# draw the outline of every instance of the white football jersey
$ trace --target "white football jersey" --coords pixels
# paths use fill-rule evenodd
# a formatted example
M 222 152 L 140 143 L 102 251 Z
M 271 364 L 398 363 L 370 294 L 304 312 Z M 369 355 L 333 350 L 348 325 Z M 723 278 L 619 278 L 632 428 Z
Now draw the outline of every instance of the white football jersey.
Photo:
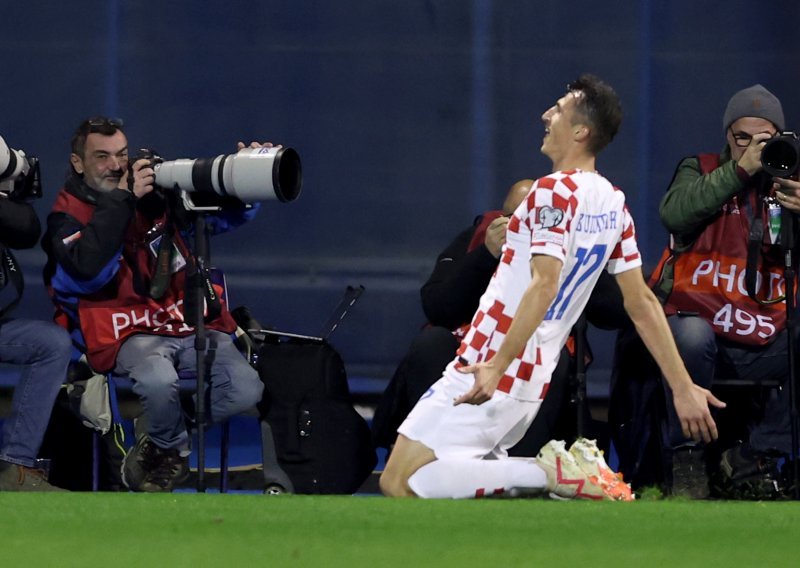
M 584 309 L 603 268 L 613 275 L 642 265 L 635 238 L 634 223 L 626 207 L 624 194 L 598 173 L 572 170 L 555 172 L 536 181 L 527 197 L 515 211 L 508 225 L 507 236 L 499 265 L 479 303 L 479 307 L 457 353 L 457 367 L 491 359 L 500 347 L 521 299 L 531 280 L 530 261 L 533 255 L 542 254 L 563 260 L 558 291 L 542 322 L 528 342 L 525 349 L 511 362 L 497 389 L 521 400 L 539 400 L 543 398 L 562 349 L 573 326 Z

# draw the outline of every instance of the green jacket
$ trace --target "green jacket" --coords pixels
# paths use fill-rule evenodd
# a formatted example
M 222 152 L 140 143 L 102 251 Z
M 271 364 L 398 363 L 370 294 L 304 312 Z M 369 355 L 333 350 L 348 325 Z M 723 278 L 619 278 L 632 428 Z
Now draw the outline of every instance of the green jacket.
M 743 179 L 737 171 L 736 161 L 731 160 L 729 149 L 727 145 L 720 155 L 720 166 L 706 176 L 701 173 L 698 157 L 687 157 L 680 162 L 668 189 L 660 204 L 659 212 L 663 224 L 674 237 L 674 247 L 676 251 L 685 251 L 705 228 L 708 222 L 721 210 L 722 206 L 745 187 L 748 178 Z

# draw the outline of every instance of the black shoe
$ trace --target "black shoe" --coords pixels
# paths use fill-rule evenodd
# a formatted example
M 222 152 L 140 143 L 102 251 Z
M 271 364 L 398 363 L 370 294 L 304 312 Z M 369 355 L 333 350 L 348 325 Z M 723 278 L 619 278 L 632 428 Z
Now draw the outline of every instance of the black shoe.
M 695 446 L 687 446 L 673 449 L 672 466 L 672 483 L 671 496 L 693 499 L 707 499 L 710 495 L 709 481 L 706 468 L 705 452 L 703 448 Z
M 161 450 L 161 458 L 158 464 L 150 471 L 146 475 L 139 489 L 145 492 L 170 492 L 174 490 L 177 485 L 187 479 L 189 473 L 188 456 L 182 457 L 178 449 L 169 449 L 167 450 Z
M 136 444 L 128 451 L 123 459 L 121 470 L 121 477 L 124 485 L 133 491 L 137 491 L 144 479 L 147 470 L 145 464 L 152 461 L 151 455 L 153 446 L 146 435 L 138 438 Z
M 778 469 L 778 464 L 782 456 L 777 453 L 762 452 L 753 450 L 748 444 L 740 442 L 738 444 L 724 451 L 721 456 L 719 468 L 713 479 L 714 492 L 721 498 L 743 500 L 771 500 L 780 499 L 785 496 L 785 483 Z
M 138 440 L 137 444 L 130 450 L 123 461 L 122 468 L 122 479 L 124 484 L 133 491 L 154 492 L 168 492 L 173 490 L 176 485 L 187 478 L 189 472 L 188 457 L 182 457 L 177 449 L 163 449 L 152 443 L 148 437 L 144 436 Z
M 64 492 L 68 491 L 48 483 L 46 471 L 40 469 L 28 467 L 4 461 L 0 461 L 0 491 L 10 491 L 21 492 L 26 491 L 49 492 Z

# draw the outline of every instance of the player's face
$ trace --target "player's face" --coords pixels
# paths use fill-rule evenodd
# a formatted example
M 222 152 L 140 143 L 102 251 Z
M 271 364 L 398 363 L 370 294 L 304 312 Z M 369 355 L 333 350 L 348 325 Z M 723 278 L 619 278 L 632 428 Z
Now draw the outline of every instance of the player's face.
M 541 116 L 545 129 L 545 134 L 541 148 L 541 152 L 555 162 L 558 158 L 564 154 L 573 141 L 573 132 L 574 126 L 573 119 L 575 112 L 576 98 L 581 94 L 571 91 L 563 96 Z
M 87 135 L 83 157 L 76 154 L 71 154 L 71 162 L 76 172 L 83 175 L 84 181 L 89 187 L 98 191 L 110 191 L 118 187 L 120 180 L 128 165 L 128 150 L 126 136 L 119 130 L 110 136 L 97 133 L 91 133 Z

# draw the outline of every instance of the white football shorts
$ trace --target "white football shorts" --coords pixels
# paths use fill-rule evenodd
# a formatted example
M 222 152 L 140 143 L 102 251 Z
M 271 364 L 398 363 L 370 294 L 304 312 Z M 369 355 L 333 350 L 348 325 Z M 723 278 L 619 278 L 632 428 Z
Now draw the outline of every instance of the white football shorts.
M 495 459 L 507 457 L 507 450 L 519 442 L 532 422 L 541 405 L 541 401 L 526 401 L 513 398 L 502 392 L 495 392 L 490 400 L 480 405 L 464 404 L 453 406 L 454 399 L 471 389 L 474 383 L 473 375 L 458 372 L 451 361 L 440 379 L 423 395 L 398 429 L 399 433 L 430 448 L 438 459 L 448 458 Z

